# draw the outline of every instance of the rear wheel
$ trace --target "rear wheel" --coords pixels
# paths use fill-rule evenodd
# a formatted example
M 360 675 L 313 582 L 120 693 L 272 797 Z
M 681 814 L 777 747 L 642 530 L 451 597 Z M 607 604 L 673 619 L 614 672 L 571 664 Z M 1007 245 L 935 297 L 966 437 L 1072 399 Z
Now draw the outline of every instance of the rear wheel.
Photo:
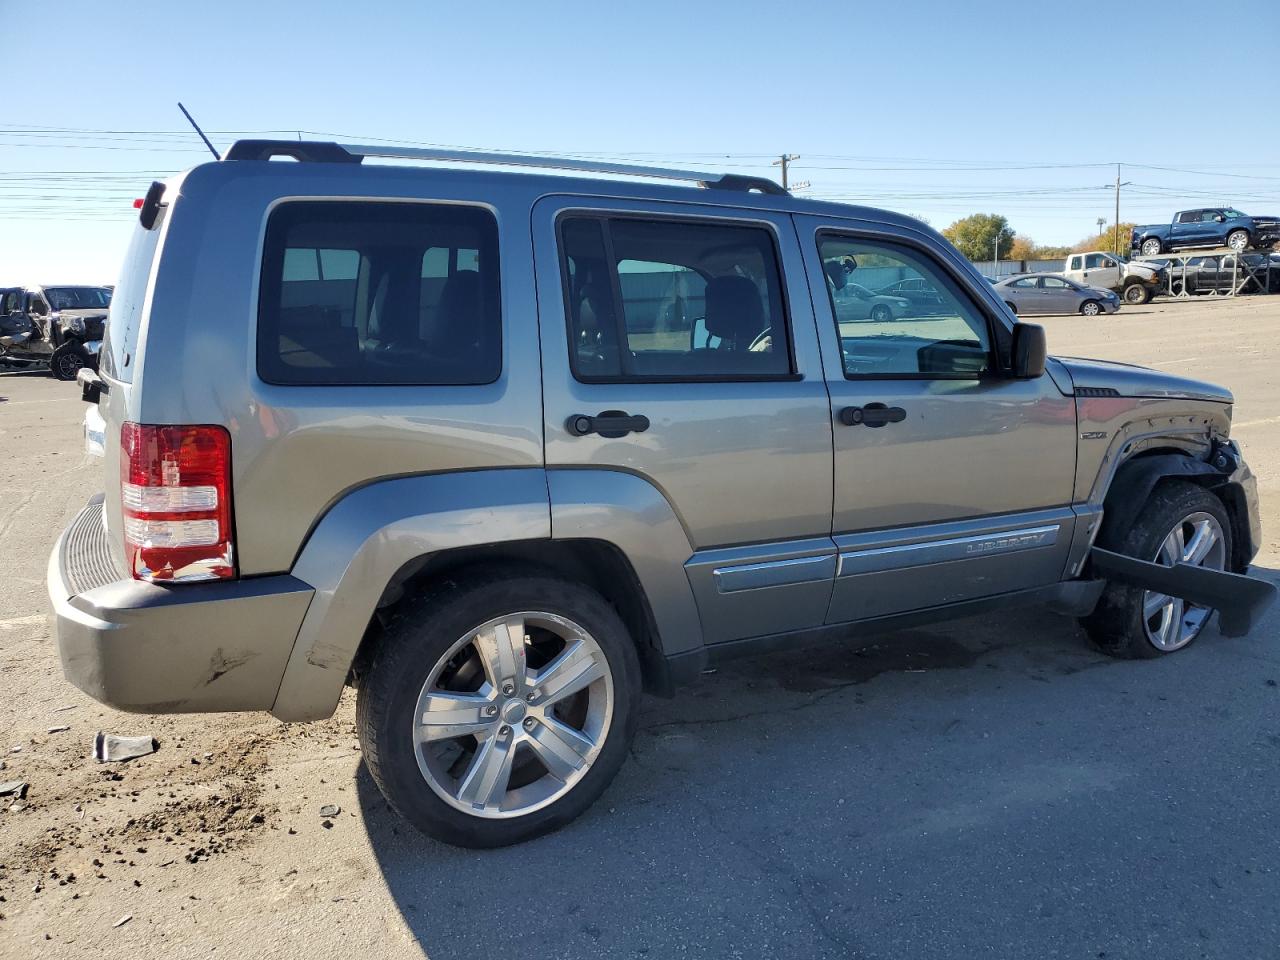
M 1126 303 L 1133 305 L 1142 305 L 1147 303 L 1152 299 L 1152 294 L 1150 290 L 1146 285 L 1139 283 L 1134 283 L 1124 288 L 1123 297 Z
M 1233 250 L 1240 252 L 1246 250 L 1249 245 L 1249 233 L 1245 230 L 1233 230 L 1227 236 L 1226 241 L 1226 245 Z
M 425 833 L 447 843 L 471 847 L 495 847 L 524 841 L 561 827 L 583 812 L 605 789 L 623 763 L 636 726 L 640 696 L 639 665 L 633 641 L 613 608 L 595 592 L 569 581 L 509 571 L 494 571 L 459 583 L 444 584 L 403 604 L 392 620 L 359 691 L 357 717 L 365 761 L 373 778 L 394 809 Z
M 1161 240 L 1154 238 L 1150 238 L 1142 242 L 1140 249 L 1142 254 L 1148 256 L 1156 256 L 1163 252 Z
M 886 322 L 892 319 L 892 313 L 889 307 L 882 304 L 874 306 L 870 312 L 870 319 L 879 322 Z
M 1080 307 L 1079 312 L 1083 315 L 1089 317 L 1098 316 L 1102 311 L 1101 305 L 1096 300 L 1086 300 Z
M 1126 535 L 1116 544 L 1099 544 L 1116 552 L 1167 566 L 1183 563 L 1224 571 L 1231 555 L 1230 521 L 1220 500 L 1206 489 L 1184 482 L 1169 482 L 1158 487 Z M 1092 640 L 1106 653 L 1125 658 L 1154 658 L 1184 648 L 1199 635 L 1212 615 L 1213 610 L 1153 591 L 1126 585 L 1109 584 L 1096 610 L 1083 623 Z

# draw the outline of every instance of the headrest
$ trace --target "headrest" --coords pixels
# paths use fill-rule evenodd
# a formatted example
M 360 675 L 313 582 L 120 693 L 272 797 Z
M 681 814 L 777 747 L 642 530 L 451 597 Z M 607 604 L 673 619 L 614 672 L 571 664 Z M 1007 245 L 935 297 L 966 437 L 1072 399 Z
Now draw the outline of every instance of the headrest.
M 713 277 L 707 284 L 705 292 L 705 319 L 707 331 L 712 335 L 744 346 L 764 330 L 766 324 L 764 310 L 759 293 L 754 282 L 748 278 L 739 276 Z

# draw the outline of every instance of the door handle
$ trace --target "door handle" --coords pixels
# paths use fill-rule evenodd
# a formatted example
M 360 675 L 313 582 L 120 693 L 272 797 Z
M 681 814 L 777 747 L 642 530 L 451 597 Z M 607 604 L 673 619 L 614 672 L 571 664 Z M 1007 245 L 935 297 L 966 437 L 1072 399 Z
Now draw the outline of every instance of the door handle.
M 618 438 L 633 432 L 639 433 L 647 430 L 650 425 L 649 419 L 642 415 L 630 415 L 623 411 L 609 410 L 600 413 L 593 417 L 581 414 L 571 415 L 566 421 L 566 429 L 571 435 L 584 436 L 594 433 L 606 438 Z
M 901 407 L 889 407 L 882 403 L 874 402 L 861 407 L 851 406 L 843 408 L 839 414 L 840 421 L 847 426 L 863 425 L 868 427 L 879 428 L 888 424 L 904 421 L 907 412 Z

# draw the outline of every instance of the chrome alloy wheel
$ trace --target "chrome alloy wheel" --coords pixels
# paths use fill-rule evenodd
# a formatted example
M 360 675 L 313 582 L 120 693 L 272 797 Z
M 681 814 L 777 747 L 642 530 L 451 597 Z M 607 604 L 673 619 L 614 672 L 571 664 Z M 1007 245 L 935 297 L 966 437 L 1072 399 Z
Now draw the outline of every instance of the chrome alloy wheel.
M 523 816 L 551 804 L 570 791 L 590 769 L 609 735 L 614 699 L 613 677 L 601 646 L 580 625 L 552 613 L 525 611 L 490 620 L 461 637 L 434 667 L 418 698 L 413 720 L 413 739 L 418 768 L 432 790 L 452 806 L 472 816 L 495 819 Z
M 1218 570 L 1226 569 L 1225 536 L 1219 521 L 1207 512 L 1195 512 L 1182 519 L 1165 537 L 1153 561 L 1166 566 L 1182 563 Z M 1143 617 L 1147 638 L 1157 649 L 1167 652 L 1186 646 L 1200 633 L 1213 610 L 1160 593 L 1148 590 L 1143 593 Z

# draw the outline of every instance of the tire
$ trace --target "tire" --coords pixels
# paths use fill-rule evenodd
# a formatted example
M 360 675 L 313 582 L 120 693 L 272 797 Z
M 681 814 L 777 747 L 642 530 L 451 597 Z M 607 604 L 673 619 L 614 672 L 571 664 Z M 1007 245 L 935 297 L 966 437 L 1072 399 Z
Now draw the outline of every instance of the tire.
M 1168 608 L 1170 621 L 1177 615 L 1181 621 L 1178 636 L 1162 634 L 1156 627 L 1166 625 L 1163 605 L 1151 616 L 1144 616 L 1144 606 L 1149 600 L 1154 606 L 1157 596 L 1141 588 L 1109 583 L 1094 613 L 1081 621 L 1090 638 L 1103 652 L 1116 657 L 1130 659 L 1156 658 L 1187 647 L 1202 631 L 1214 611 L 1177 601 Z M 1215 543 L 1200 564 L 1215 569 L 1226 569 L 1232 554 L 1231 527 L 1225 508 L 1215 495 L 1201 487 L 1182 481 L 1166 481 L 1157 487 L 1127 533 L 1115 543 L 1100 542 L 1100 546 L 1128 556 L 1168 563 L 1163 547 L 1174 529 L 1196 517 L 1195 524 L 1206 523 L 1214 524 Z
M 65 344 L 52 353 L 49 361 L 51 374 L 59 381 L 71 381 L 75 380 L 79 370 L 88 364 L 88 357 L 78 344 Z
M 393 613 L 358 690 L 357 726 L 368 771 L 392 807 L 426 835 L 458 847 L 489 848 L 522 842 L 561 828 L 585 811 L 603 792 L 623 764 L 636 729 L 641 693 L 639 663 L 635 644 L 614 608 L 595 592 L 579 584 L 537 573 L 498 567 L 438 585 L 401 603 Z M 507 669 L 498 669 L 499 639 L 517 614 L 523 641 L 513 642 Z M 416 723 L 416 715 L 430 716 L 432 700 L 443 706 L 462 702 L 467 710 L 451 707 L 436 725 Z M 557 680 L 570 689 L 590 669 L 591 683 L 565 697 L 546 695 Z M 546 667 L 574 665 L 570 673 L 548 674 Z M 566 661 L 569 642 L 580 642 L 573 660 Z M 503 687 L 503 672 L 509 672 L 515 689 Z M 484 636 L 490 655 L 480 656 Z M 490 778 L 503 786 L 485 790 Z
M 1138 283 L 1134 283 L 1124 288 L 1123 294 L 1123 298 L 1125 302 L 1131 305 L 1143 305 L 1149 302 L 1152 298 L 1151 289 L 1144 284 Z
M 1157 238 L 1150 238 L 1143 241 L 1140 246 L 1141 253 L 1146 256 L 1155 256 L 1164 252 L 1162 242 Z
M 1226 238 L 1226 246 L 1237 252 L 1245 251 L 1249 246 L 1250 242 L 1249 233 L 1245 230 L 1241 229 L 1231 231 Z
M 1005 301 L 1006 305 L 1009 309 L 1015 316 L 1019 314 L 1016 306 L 1013 302 L 1009 301 Z
M 890 321 L 893 317 L 892 311 L 889 307 L 882 304 L 874 305 L 870 313 L 870 319 L 877 322 L 885 322 Z
M 1083 316 L 1090 317 L 1098 316 L 1103 312 L 1101 306 L 1097 300 L 1087 300 L 1080 306 L 1079 311 Z

